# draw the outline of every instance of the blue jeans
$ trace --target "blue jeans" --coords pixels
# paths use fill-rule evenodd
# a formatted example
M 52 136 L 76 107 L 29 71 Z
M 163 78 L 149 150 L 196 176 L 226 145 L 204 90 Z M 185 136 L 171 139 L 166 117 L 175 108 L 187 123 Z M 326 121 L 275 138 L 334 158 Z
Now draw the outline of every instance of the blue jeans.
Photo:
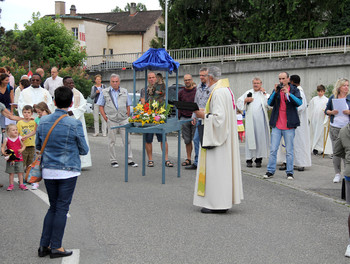
M 198 125 L 201 125 L 202 121 L 200 120 L 198 120 L 197 124 L 196 122 L 196 126 L 195 133 L 193 139 L 195 152 L 195 156 L 193 164 L 197 166 L 198 162 L 199 148 L 200 142 L 198 130 Z
M 279 148 L 281 139 L 283 135 L 283 137 L 285 142 L 286 152 L 286 171 L 287 175 L 289 173 L 293 174 L 294 150 L 293 142 L 294 140 L 295 133 L 295 129 L 283 130 L 281 130 L 275 127 L 276 128 L 272 128 L 271 137 L 270 152 L 269 161 L 267 167 L 267 171 L 273 174 L 275 173 L 276 168 L 277 152 Z
M 49 208 L 44 220 L 43 229 L 41 238 L 40 242 L 40 246 L 50 247 L 54 249 L 60 248 L 62 245 L 62 241 L 66 224 L 67 215 L 74 191 L 76 185 L 77 177 L 71 177 L 73 178 L 54 180 L 50 180 L 44 179 L 50 204 L 50 208 Z

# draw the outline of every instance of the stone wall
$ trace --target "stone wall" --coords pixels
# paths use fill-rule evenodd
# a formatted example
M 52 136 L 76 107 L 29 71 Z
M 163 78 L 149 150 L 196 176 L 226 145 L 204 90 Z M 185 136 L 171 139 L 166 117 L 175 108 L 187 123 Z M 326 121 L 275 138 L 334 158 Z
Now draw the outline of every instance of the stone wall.
M 309 100 L 319 84 L 327 85 L 334 84 L 338 78 L 350 78 L 350 53 L 344 54 L 324 55 L 314 56 L 276 59 L 248 60 L 244 61 L 217 63 L 205 64 L 197 64 L 180 66 L 179 71 L 179 83 L 183 83 L 183 76 L 188 73 L 192 74 L 195 82 L 199 84 L 199 68 L 213 65 L 222 68 L 222 77 L 229 78 L 230 84 L 236 98 L 243 94 L 248 89 L 252 88 L 251 80 L 257 75 L 262 79 L 264 87 L 270 94 L 276 82 L 278 84 L 278 74 L 283 71 L 287 71 L 290 75 L 297 74 L 301 77 L 301 86 L 303 87 L 308 100 Z M 109 84 L 109 77 L 111 73 L 118 73 L 121 77 L 121 86 L 128 89 L 131 93 L 133 90 L 133 70 L 117 70 L 106 72 L 99 72 L 103 77 L 103 83 Z M 145 72 L 136 72 L 136 90 L 139 91 L 145 84 Z M 175 73 L 169 76 L 169 86 L 176 83 Z M 97 72 L 90 72 L 91 76 L 97 74 Z

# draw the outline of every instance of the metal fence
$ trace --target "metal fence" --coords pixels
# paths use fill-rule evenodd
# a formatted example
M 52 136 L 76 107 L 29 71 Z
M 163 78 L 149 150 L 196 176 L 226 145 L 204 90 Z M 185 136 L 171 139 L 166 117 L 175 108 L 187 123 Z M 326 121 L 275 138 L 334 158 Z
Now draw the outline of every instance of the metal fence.
M 222 46 L 182 49 L 168 50 L 169 55 L 181 64 L 191 64 L 213 62 L 236 61 L 241 60 L 283 57 L 304 56 L 319 54 L 344 53 L 350 51 L 350 35 L 342 36 L 304 39 L 257 43 L 243 44 L 238 44 Z M 87 59 L 87 68 L 92 71 L 109 69 L 132 68 L 132 63 L 144 53 L 128 53 L 126 54 L 119 54 L 103 56 L 89 56 Z

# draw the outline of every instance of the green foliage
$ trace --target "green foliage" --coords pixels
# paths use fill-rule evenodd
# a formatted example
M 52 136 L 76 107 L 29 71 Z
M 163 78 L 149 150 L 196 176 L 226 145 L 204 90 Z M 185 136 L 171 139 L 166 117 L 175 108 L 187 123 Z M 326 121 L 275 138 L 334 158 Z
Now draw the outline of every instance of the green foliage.
M 124 9 L 123 11 L 120 7 L 116 6 L 116 8 L 112 9 L 111 12 L 129 12 L 130 10 L 130 3 L 126 3 L 128 4 L 124 7 Z M 137 3 L 136 6 L 136 11 L 147 11 L 147 9 L 146 5 L 145 5 L 141 3 Z
M 334 85 L 328 85 L 324 87 L 326 88 L 326 90 L 324 95 L 328 98 L 333 94 Z M 312 93 L 312 97 L 314 97 L 318 95 L 317 92 L 317 90 L 316 90 Z
M 189 0 L 170 0 L 168 4 L 168 41 L 170 49 L 177 48 L 195 47 L 232 44 L 237 42 L 237 31 L 240 19 L 243 19 L 242 14 L 240 10 L 245 1 L 243 0 L 230 0 L 226 1 L 220 0 L 207 1 Z M 164 0 L 159 0 L 164 9 Z
M 153 48 L 163 48 L 163 38 L 160 38 L 157 36 L 153 38 L 150 42 L 150 47 Z M 159 29 L 159 30 L 164 31 L 165 31 L 165 24 L 160 22 L 158 23 Z
M 8 57 L 2 57 L 0 61 L 0 67 L 2 67 L 9 66 L 11 70 L 11 74 L 13 75 L 15 79 L 15 82 L 18 86 L 21 76 L 26 74 L 29 72 L 23 66 L 19 66 L 15 59 L 11 59 Z M 14 88 L 16 88 L 15 86 Z
M 59 71 L 59 75 L 60 77 L 71 76 L 73 79 L 75 84 L 75 88 L 77 88 L 84 96 L 86 98 L 90 95 L 93 84 L 92 80 L 89 79 L 89 77 L 84 70 L 79 67 L 67 67 L 60 70 Z
M 123 11 L 120 7 L 116 6 L 115 8 L 110 11 L 112 12 L 123 12 Z
M 42 65 L 47 62 L 51 67 L 54 66 L 65 67 L 70 66 L 72 67 L 81 65 L 84 58 L 86 58 L 86 54 L 84 50 L 80 50 L 79 43 L 73 36 L 71 31 L 66 29 L 62 23 L 56 22 L 50 17 L 45 17 L 39 18 L 40 14 L 41 13 L 33 14 L 32 20 L 25 24 L 25 29 L 22 31 L 16 30 L 3 33 L 0 40 L 0 56 L 7 56 L 16 60 L 21 65 L 25 66 L 29 60 L 35 65 Z
M 238 43 L 247 43 L 318 37 L 328 35 L 335 35 L 350 34 L 350 17 L 345 15 L 350 12 L 350 0 L 330 0 L 326 1 L 322 0 L 214 0 L 210 1 L 204 0 L 168 0 L 168 45 L 170 49 L 201 47 L 206 46 L 228 45 Z M 159 0 L 164 11 L 165 5 L 165 0 Z
M 94 118 L 92 113 L 84 113 L 84 116 L 87 129 L 88 128 L 94 128 Z
M 350 0 L 344 0 L 346 1 L 342 1 L 341 5 L 336 9 L 333 12 L 329 21 L 329 23 L 327 29 L 327 35 L 346 35 L 350 34 L 350 18 L 348 15 L 350 11 Z

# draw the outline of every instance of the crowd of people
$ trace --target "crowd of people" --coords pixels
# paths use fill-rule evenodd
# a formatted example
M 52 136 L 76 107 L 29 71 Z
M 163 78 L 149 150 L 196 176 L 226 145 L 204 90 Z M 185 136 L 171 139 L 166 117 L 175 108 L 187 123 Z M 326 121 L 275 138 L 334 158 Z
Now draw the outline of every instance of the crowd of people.
M 267 165 L 267 170 L 263 177 L 267 179 L 273 177 L 279 162 L 281 170 L 285 170 L 287 179 L 293 180 L 295 168 L 301 172 L 311 166 L 311 155 L 325 154 L 331 156 L 335 173 L 333 183 L 341 182 L 341 164 L 343 159 L 345 166 L 344 176 L 348 192 L 347 199 L 350 204 L 350 177 L 349 170 L 350 158 L 350 129 L 349 125 L 350 107 L 349 80 L 340 78 L 336 83 L 331 98 L 325 97 L 325 88 L 322 84 L 317 87 L 317 95 L 308 102 L 301 84 L 300 76 L 281 72 L 270 95 L 264 88 L 260 77 L 253 77 L 252 88 L 246 91 L 236 101 L 228 80 L 221 78 L 221 70 L 216 67 L 204 67 L 199 70 L 199 86 L 194 81 L 192 75 L 184 74 L 184 88 L 178 92 L 178 101 L 198 104 L 198 109 L 194 111 L 179 109 L 178 114 L 179 120 L 188 120 L 182 126 L 182 136 L 185 146 L 186 156 L 181 164 L 187 170 L 196 170 L 196 177 L 193 204 L 200 207 L 202 213 L 225 213 L 235 204 L 239 204 L 243 198 L 243 193 L 239 144 L 239 140 L 245 141 L 245 162 L 247 168 L 261 168 L 265 158 Z M 69 76 L 62 78 L 58 75 L 58 69 L 54 66 L 51 70 L 51 77 L 43 81 L 44 71 L 40 68 L 30 77 L 23 75 L 19 81 L 19 86 L 14 90 L 14 80 L 9 68 L 4 68 L 0 76 L 0 95 L 1 127 L 7 131 L 2 141 L 1 153 L 7 158 L 6 171 L 9 175 L 8 192 L 14 189 L 14 175 L 18 174 L 19 189 L 27 190 L 23 174 L 34 159 L 36 151 L 40 149 L 50 128 L 55 120 L 62 117 L 47 146 L 42 159 L 43 175 L 50 202 L 50 207 L 45 218 L 38 254 L 42 257 L 49 255 L 53 258 L 72 255 L 72 251 L 67 251 L 61 246 L 67 214 L 81 168 L 92 166 L 84 114 L 86 109 L 86 99 L 75 87 L 74 80 Z M 100 117 L 102 136 L 108 137 L 109 160 L 112 168 L 120 167 L 117 158 L 116 142 L 118 131 L 124 145 L 128 146 L 128 166 L 139 167 L 133 157 L 130 138 L 125 142 L 125 129 L 120 127 L 128 123 L 132 105 L 132 101 L 127 89 L 121 87 L 121 79 L 119 75 L 111 74 L 109 86 L 102 84 L 102 75 L 94 76 L 94 84 L 91 88 L 91 100 L 93 98 L 94 138 L 100 135 Z M 140 100 L 142 104 L 154 102 L 164 104 L 167 92 L 161 73 L 147 72 L 148 86 L 141 89 Z M 152 146 L 154 134 L 148 133 L 146 139 L 147 166 L 153 168 L 156 164 L 152 154 Z M 168 144 L 165 137 L 165 166 L 174 167 L 168 156 Z M 59 139 L 67 135 L 72 146 L 60 144 Z M 157 139 L 162 149 L 162 134 L 156 134 Z M 30 187 L 35 190 L 40 186 L 36 183 Z M 58 194 L 60 189 L 65 191 L 64 197 Z M 350 245 L 346 253 L 350 258 Z M 16 108 L 19 116 L 13 114 Z M 65 152 L 69 148 L 69 155 Z

